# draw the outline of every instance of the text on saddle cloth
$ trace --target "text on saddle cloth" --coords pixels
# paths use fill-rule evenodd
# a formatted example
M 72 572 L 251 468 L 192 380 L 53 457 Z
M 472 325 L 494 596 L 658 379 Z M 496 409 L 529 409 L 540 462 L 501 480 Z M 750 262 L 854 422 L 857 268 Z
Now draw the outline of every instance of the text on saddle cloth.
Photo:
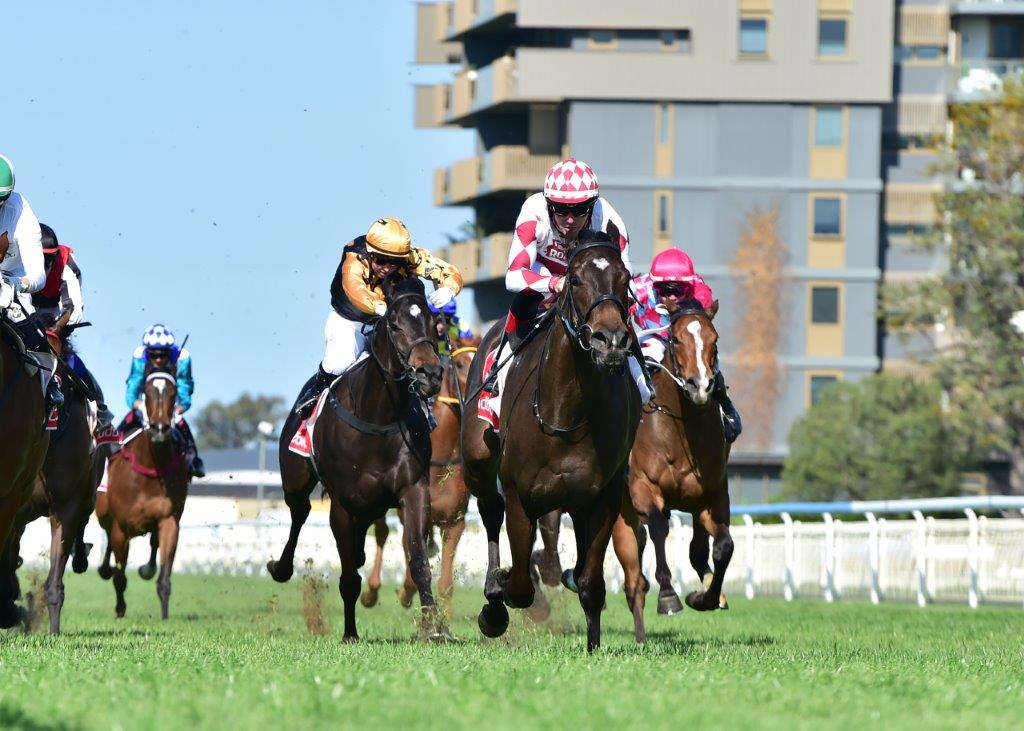
M 328 396 L 342 376 L 338 376 L 328 388 L 324 389 L 318 397 L 312 413 L 300 423 L 289 443 L 288 450 L 305 458 L 313 458 L 313 436 L 316 423 L 323 410 Z

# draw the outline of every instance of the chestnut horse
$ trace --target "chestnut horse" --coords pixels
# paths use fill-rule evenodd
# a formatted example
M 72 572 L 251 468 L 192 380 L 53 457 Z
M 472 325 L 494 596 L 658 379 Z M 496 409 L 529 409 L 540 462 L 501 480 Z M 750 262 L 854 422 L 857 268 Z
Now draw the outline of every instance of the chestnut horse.
M 526 341 L 510 370 L 502 391 L 500 438 L 478 418 L 465 419 L 462 426 L 463 467 L 467 487 L 476 498 L 488 541 L 488 570 L 484 590 L 487 601 L 477 618 L 482 634 L 493 638 L 504 634 L 510 620 L 506 607 L 528 608 L 534 603 L 535 589 L 531 560 L 538 518 L 556 509 L 565 508 L 572 518 L 577 542 L 577 564 L 563 575 L 563 584 L 577 590 L 587 621 L 587 650 L 592 651 L 600 645 L 600 616 L 605 600 L 604 557 L 625 488 L 627 463 L 640 415 L 639 393 L 628 373 L 627 360 L 634 343 L 628 320 L 628 289 L 630 276 L 621 259 L 618 231 L 611 227 L 608 233 L 585 231 L 568 258 L 565 285 L 554 306 L 554 312 L 546 317 L 545 330 Z M 483 381 L 484 353 L 498 344 L 501 323 L 491 328 L 472 366 L 469 389 L 477 389 Z M 499 531 L 505 518 L 512 555 L 511 570 L 499 568 Z M 468 414 L 477 412 L 478 391 L 464 405 Z
M 427 529 L 428 535 L 436 525 L 442 533 L 441 566 L 437 587 L 445 615 L 450 617 L 454 580 L 454 560 L 457 547 L 465 528 L 465 516 L 468 506 L 469 494 L 462 476 L 460 441 L 461 399 L 465 393 L 470 364 L 480 342 L 479 337 L 458 339 L 450 357 L 443 358 L 444 372 L 440 391 L 432 407 L 432 412 L 437 423 L 431 434 L 432 458 L 430 464 L 430 516 Z M 372 607 L 377 603 L 381 577 L 383 549 L 389 531 L 386 520 L 382 518 L 374 524 L 377 548 L 371 573 L 361 599 L 363 606 Z M 417 588 L 407 562 L 404 584 L 398 589 L 399 602 L 406 608 L 411 606 Z
M 100 454 L 107 454 L 107 447 L 96 449 L 94 441 L 95 417 L 88 402 L 99 395 L 83 392 L 84 386 L 71 377 L 63 360 L 69 348 L 65 330 L 70 310 L 45 332 L 51 347 L 59 357 L 58 374 L 65 400 L 57 429 L 53 432 L 40 475 L 30 499 L 18 513 L 17 524 L 12 540 L 15 550 L 26 525 L 37 518 L 49 515 L 51 531 L 50 568 L 45 584 L 45 596 L 52 634 L 59 634 L 61 613 L 64 600 L 64 574 L 69 556 L 75 551 L 75 571 L 80 574 L 87 569 L 87 555 L 84 545 L 78 540 L 93 509 L 96 490 L 102 470 Z
M 17 551 L 11 539 L 17 514 L 31 494 L 47 451 L 49 433 L 44 428 L 46 419 L 44 395 L 35 368 L 29 368 L 18 346 L 20 339 L 6 312 L 0 310 L 0 565 L 3 569 L 0 573 L 0 628 L 11 628 L 20 621 L 25 614 L 15 605 L 18 589 L 14 573 Z M 6 232 L 0 238 L 0 261 L 6 253 L 8 238 Z
M 657 396 L 653 409 L 643 417 L 630 458 L 629 492 L 613 534 L 614 548 L 624 570 L 627 603 L 634 617 L 636 641 L 645 641 L 643 613 L 648 582 L 641 572 L 642 541 L 640 521 L 647 522 L 657 558 L 656 577 L 660 586 L 659 613 L 670 614 L 683 609 L 672 585 L 665 553 L 669 509 L 687 511 L 693 516 L 693 535 L 690 547 L 690 561 L 704 587 L 687 595 L 685 604 L 702 612 L 726 607 L 721 589 L 734 547 L 729 531 L 730 515 L 727 469 L 730 447 L 726 440 L 719 405 L 711 395 L 718 363 L 717 334 L 712 321 L 718 309 L 717 300 L 706 311 L 697 301 L 685 301 L 671 315 L 666 355 L 654 378 Z M 713 539 L 714 571 L 709 565 L 709 534 Z
M 178 541 L 180 521 L 185 505 L 191 473 L 183 445 L 173 430 L 177 397 L 176 363 L 150 360 L 145 369 L 143 429 L 127 439 L 117 454 L 109 461 L 107 490 L 98 494 L 96 505 L 97 517 L 108 538 L 108 549 L 99 573 L 104 578 L 112 574 L 116 597 L 116 614 L 120 619 L 125 613 L 124 591 L 127 585 L 126 570 L 130 539 L 150 532 L 152 545 L 160 547 L 160 571 L 156 586 L 161 605 L 161 619 L 168 619 L 172 567 Z M 107 565 L 112 552 L 114 560 L 112 572 Z
M 423 631 L 433 640 L 450 637 L 435 604 L 424 538 L 430 509 L 429 474 L 431 447 L 429 430 L 420 399 L 439 393 L 442 374 L 433 327 L 422 284 L 417 278 L 385 285 L 386 315 L 374 320 L 367 337 L 368 356 L 355 364 L 330 386 L 314 429 L 312 460 L 289 451 L 290 440 L 301 420 L 294 409 L 282 429 L 279 457 L 283 490 L 293 518 L 289 537 L 279 560 L 267 562 L 268 573 L 280 583 L 293 575 L 294 554 L 299 533 L 310 511 L 309 495 L 319 481 L 330 498 L 330 520 L 342 565 L 339 589 L 344 605 L 344 642 L 358 641 L 354 610 L 360 595 L 361 579 L 358 569 L 365 564 L 365 541 L 368 528 L 390 508 L 399 507 L 405 520 L 404 548 L 420 598 Z

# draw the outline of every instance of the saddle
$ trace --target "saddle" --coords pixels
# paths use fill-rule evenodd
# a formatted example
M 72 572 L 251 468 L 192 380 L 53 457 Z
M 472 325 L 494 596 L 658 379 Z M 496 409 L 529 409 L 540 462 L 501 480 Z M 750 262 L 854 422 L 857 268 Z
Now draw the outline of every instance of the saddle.
M 5 337 L 16 349 L 22 362 L 26 372 L 30 376 L 36 376 L 40 369 L 40 365 L 31 354 L 25 341 L 20 331 L 8 317 L 5 313 L 0 315 L 0 337 Z

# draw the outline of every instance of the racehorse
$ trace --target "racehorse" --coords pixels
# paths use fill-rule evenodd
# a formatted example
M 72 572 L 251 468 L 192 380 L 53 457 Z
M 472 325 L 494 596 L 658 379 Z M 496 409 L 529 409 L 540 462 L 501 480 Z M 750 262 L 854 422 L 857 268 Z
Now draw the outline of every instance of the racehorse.
M 466 385 L 471 363 L 480 341 L 479 337 L 458 339 L 450 357 L 442 359 L 444 372 L 440 391 L 432 407 L 432 412 L 437 423 L 431 434 L 432 458 L 430 464 L 430 516 L 427 529 L 429 535 L 435 525 L 442 530 L 441 568 L 437 586 L 445 614 L 450 617 L 454 578 L 454 560 L 457 547 L 465 528 L 465 516 L 468 505 L 469 494 L 462 476 L 460 441 L 460 425 L 462 417 L 462 396 L 467 390 Z M 372 607 L 377 603 L 381 577 L 383 550 L 388 533 L 386 519 L 380 519 L 374 525 L 377 548 L 372 570 L 361 598 L 363 606 Z M 404 607 L 410 607 L 417 588 L 407 562 L 404 584 L 398 589 L 399 600 Z
M 79 574 L 87 569 L 87 553 L 84 545 L 79 539 L 93 509 L 96 488 L 103 468 L 96 468 L 107 448 L 97 449 L 94 444 L 95 417 L 87 401 L 100 395 L 84 392 L 84 386 L 71 377 L 64 360 L 69 346 L 66 340 L 66 327 L 70 314 L 68 310 L 46 333 L 49 344 L 58 357 L 58 376 L 65 399 L 58 426 L 51 437 L 42 469 L 30 499 L 18 513 L 15 531 L 11 539 L 15 556 L 25 525 L 40 517 L 49 515 L 51 528 L 50 568 L 45 584 L 45 596 L 52 634 L 59 634 L 61 612 L 64 600 L 64 571 L 73 549 L 76 553 L 75 570 Z
M 685 604 L 702 612 L 727 607 L 721 589 L 734 547 L 729 530 L 730 514 L 727 468 L 730 447 L 725 438 L 719 405 L 711 396 L 718 361 L 717 334 L 712 321 L 719 308 L 717 300 L 706 311 L 697 301 L 685 301 L 671 314 L 669 338 L 664 359 L 654 378 L 657 396 L 654 406 L 642 419 L 630 458 L 629 491 L 613 533 L 614 548 L 624 570 L 627 603 L 634 616 L 636 641 L 645 641 L 643 611 L 648 583 L 641 570 L 642 543 L 640 520 L 647 522 L 657 558 L 656 577 L 660 586 L 658 607 L 661 614 L 673 614 L 683 608 L 671 584 L 671 572 L 666 561 L 665 546 L 669 528 L 668 513 L 671 508 L 692 513 L 693 535 L 690 545 L 690 561 L 704 587 L 687 595 Z M 709 534 L 713 539 L 714 571 L 709 565 Z
M 151 359 L 145 367 L 143 429 L 125 439 L 120 451 L 108 462 L 108 487 L 97 496 L 96 513 L 101 526 L 107 532 L 108 546 L 100 574 L 104 579 L 112 575 L 116 596 L 116 614 L 120 619 L 125 613 L 124 591 L 127 583 L 126 570 L 130 538 L 150 533 L 152 545 L 160 549 L 160 571 L 156 586 L 161 605 L 161 619 L 168 619 L 172 567 L 178 541 L 180 521 L 185 505 L 191 473 L 184 447 L 173 428 L 177 398 L 176 365 L 172 362 Z M 112 569 L 107 565 L 112 553 L 115 562 Z
M 280 559 L 266 564 L 275 581 L 286 582 L 292 574 L 298 534 L 310 511 L 309 495 L 319 481 L 330 498 L 330 522 L 343 568 L 338 588 L 344 604 L 344 642 L 358 641 L 354 610 L 360 595 L 361 577 L 357 570 L 365 564 L 365 540 L 369 526 L 395 506 L 401 509 L 405 521 L 404 548 L 420 598 L 423 631 L 431 640 L 451 637 L 434 603 L 424 537 L 430 509 L 429 474 L 431 451 L 429 428 L 419 400 L 439 393 L 442 373 L 432 322 L 421 282 L 415 278 L 385 283 L 384 292 L 388 304 L 386 314 L 374 321 L 367 335 L 368 355 L 349 368 L 322 396 L 323 407 L 314 425 L 312 458 L 301 457 L 288 449 L 291 437 L 300 424 L 300 415 L 293 409 L 282 431 L 279 456 L 283 489 L 293 523 Z
M 487 601 L 477 619 L 483 635 L 496 638 L 506 631 L 510 618 L 505 606 L 528 608 L 534 603 L 535 587 L 530 565 L 537 520 L 554 509 L 565 508 L 572 517 L 577 540 L 577 565 L 563 574 L 563 584 L 577 591 L 587 619 L 587 650 L 592 651 L 600 645 L 600 613 L 605 602 L 604 557 L 625 488 L 627 461 L 639 419 L 639 393 L 628 374 L 627 359 L 633 344 L 628 318 L 629 273 L 621 260 L 618 231 L 612 225 L 608 233 L 584 231 L 577 246 L 569 253 L 564 287 L 538 334 L 525 340 L 502 389 L 500 438 L 479 419 L 465 419 L 462 426 L 463 467 L 467 487 L 476 498 L 488 541 L 488 570 L 484 591 Z M 487 334 L 470 370 L 469 389 L 476 389 L 464 408 L 475 414 L 486 354 L 498 341 L 501 325 L 497 323 Z M 512 556 L 511 570 L 499 568 L 498 540 L 504 512 Z
M 24 613 L 14 604 L 18 590 L 14 574 L 16 551 L 10 539 L 18 511 L 31 494 L 47 450 L 50 435 L 45 429 L 45 401 L 36 369 L 27 365 L 19 346 L 21 340 L 5 311 L 0 311 L 0 550 L 0 602 L 0 628 L 14 627 L 21 619 Z M 9 242 L 6 232 L 0 236 L 0 261 L 6 255 Z

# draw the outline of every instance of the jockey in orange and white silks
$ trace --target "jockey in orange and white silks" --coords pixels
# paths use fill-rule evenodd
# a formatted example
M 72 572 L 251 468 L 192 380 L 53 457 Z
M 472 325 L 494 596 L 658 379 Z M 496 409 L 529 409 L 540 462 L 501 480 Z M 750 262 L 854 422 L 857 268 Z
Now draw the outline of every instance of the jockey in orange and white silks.
M 607 232 L 610 224 L 618 229 L 621 257 L 627 270 L 632 272 L 629 256 L 629 240 L 627 230 L 620 216 L 606 199 L 600 196 L 597 178 L 592 168 L 584 162 L 571 158 L 556 163 L 546 174 L 543 190 L 529 197 L 523 205 L 518 217 L 510 248 L 508 269 L 505 277 L 506 289 L 515 295 L 506 319 L 505 331 L 507 344 L 497 355 L 497 363 L 521 342 L 537 317 L 542 306 L 553 301 L 562 290 L 570 251 L 584 229 Z M 478 415 L 496 427 L 500 401 L 499 394 L 511 365 L 509 361 L 496 375 L 492 391 L 485 391 L 480 395 L 484 403 Z M 651 394 L 644 372 L 632 354 L 627 361 L 645 404 L 650 400 Z
M 406 226 L 396 218 L 382 218 L 373 223 L 365 235 L 357 237 L 345 246 L 330 289 L 332 310 L 328 315 L 324 330 L 326 344 L 324 357 L 316 375 L 307 382 L 297 402 L 299 408 L 308 403 L 348 368 L 366 351 L 367 341 L 363 326 L 384 314 L 387 306 L 381 285 L 388 278 L 424 277 L 434 282 L 436 289 L 428 297 L 428 303 L 438 308 L 447 305 L 462 290 L 463 278 L 454 266 L 434 256 L 425 249 L 412 246 L 412 239 Z
M 63 404 L 63 396 L 53 379 L 57 362 L 35 320 L 31 295 L 43 288 L 46 278 L 43 259 L 40 224 L 27 200 L 15 190 L 14 167 L 7 158 L 0 154 L 0 310 L 15 327 L 35 360 L 41 367 L 39 371 L 42 387 L 47 397 L 47 414 Z
M 652 363 L 652 367 L 659 367 L 664 358 L 670 323 L 669 307 L 687 300 L 696 300 L 705 309 L 711 307 L 714 301 L 712 290 L 700 275 L 695 272 L 692 260 L 686 252 L 676 247 L 672 247 L 657 254 L 652 261 L 650 273 L 633 277 L 633 286 L 636 302 L 631 311 L 637 333 L 659 328 L 660 332 L 648 332 L 640 337 L 641 348 L 646 359 Z M 712 392 L 722 409 L 726 438 L 731 444 L 742 431 L 741 419 L 728 394 L 723 374 L 718 370 L 715 375 L 715 382 Z

